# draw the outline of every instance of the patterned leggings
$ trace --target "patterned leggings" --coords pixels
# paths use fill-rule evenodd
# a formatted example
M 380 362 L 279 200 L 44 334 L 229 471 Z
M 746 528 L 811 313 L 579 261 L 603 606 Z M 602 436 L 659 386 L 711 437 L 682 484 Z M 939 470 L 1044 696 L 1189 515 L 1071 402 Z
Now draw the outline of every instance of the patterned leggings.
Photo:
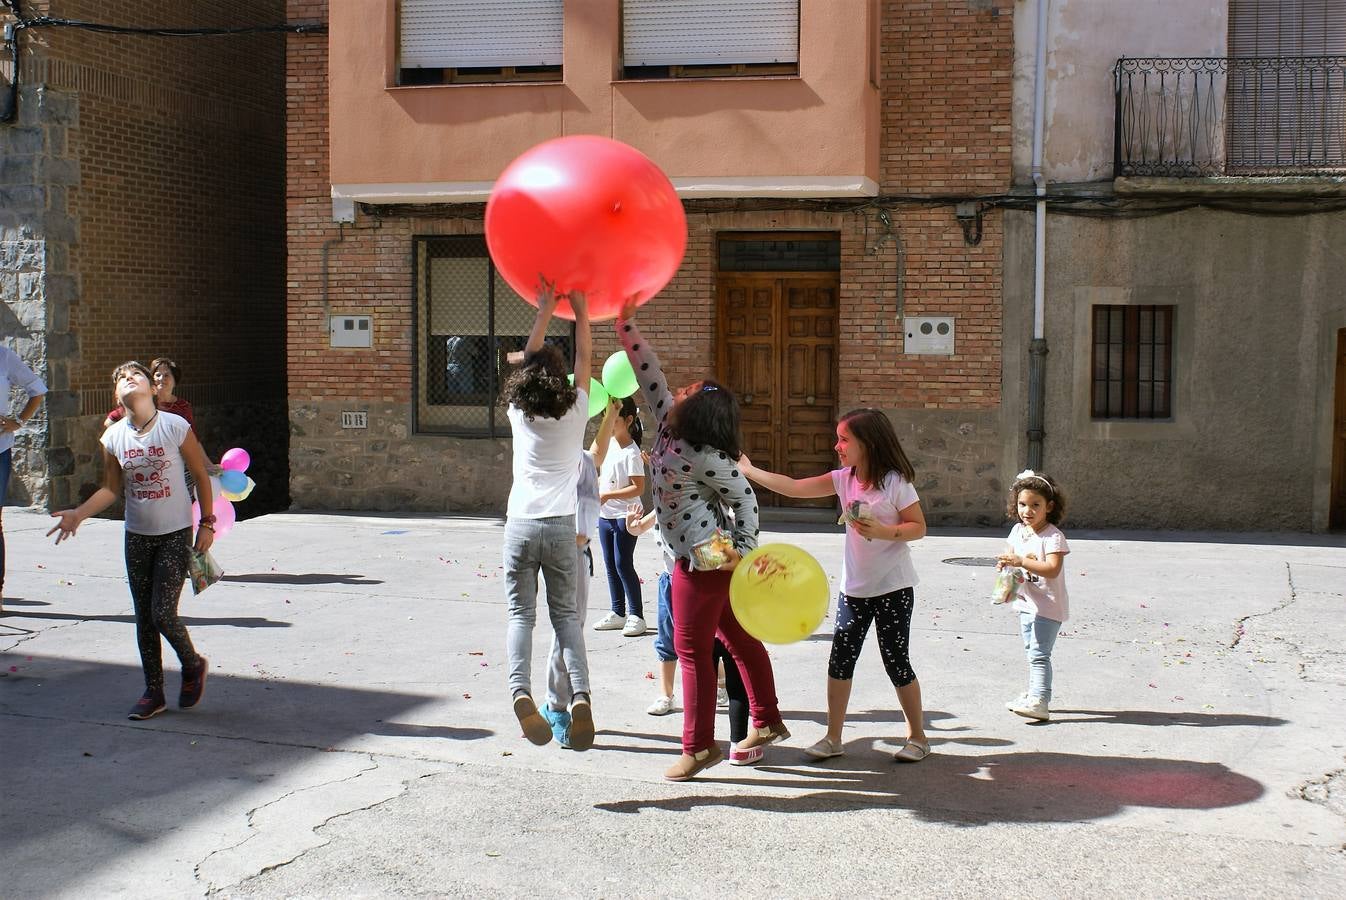
M 908 656 L 910 625 L 914 602 L 913 588 L 906 588 L 887 594 L 870 598 L 855 598 L 840 593 L 837 617 L 828 670 L 829 677 L 840 680 L 851 680 L 871 622 L 875 623 L 882 660 L 889 677 L 895 687 L 903 687 L 917 679 Z
M 148 690 L 162 693 L 164 684 L 160 635 L 168 640 L 184 668 L 197 666 L 201 658 L 195 650 L 185 625 L 178 613 L 179 598 L 187 572 L 192 529 L 188 528 L 158 536 L 125 533 L 125 558 L 128 580 L 134 603 L 138 645 Z

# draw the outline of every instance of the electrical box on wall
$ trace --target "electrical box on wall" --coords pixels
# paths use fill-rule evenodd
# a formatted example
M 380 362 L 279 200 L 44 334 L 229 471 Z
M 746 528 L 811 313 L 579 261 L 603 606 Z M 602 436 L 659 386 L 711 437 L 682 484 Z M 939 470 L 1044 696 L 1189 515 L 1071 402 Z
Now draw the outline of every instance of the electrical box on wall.
M 372 348 L 372 317 L 355 315 L 335 315 L 330 317 L 330 346 L 346 348 Z
M 911 316 L 906 318 L 904 324 L 904 353 L 909 354 L 942 355 L 954 355 L 954 317 Z

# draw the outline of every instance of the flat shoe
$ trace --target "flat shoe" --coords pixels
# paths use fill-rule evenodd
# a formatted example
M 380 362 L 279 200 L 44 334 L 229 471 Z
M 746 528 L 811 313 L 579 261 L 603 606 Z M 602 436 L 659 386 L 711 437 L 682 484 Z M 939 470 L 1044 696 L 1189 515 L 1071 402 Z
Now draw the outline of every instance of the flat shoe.
M 812 759 L 822 760 L 842 756 L 845 752 L 840 742 L 834 742 L 825 737 L 803 751 Z
M 550 726 L 539 712 L 532 698 L 526 694 L 519 694 L 514 698 L 513 708 L 526 738 L 533 744 L 541 746 L 548 744 L 552 739 L 552 731 Z
M 714 745 L 693 755 L 684 753 L 664 774 L 666 780 L 680 782 L 689 780 L 701 772 L 723 761 L 723 754 L 718 745 Z
M 919 742 L 908 740 L 900 750 L 894 755 L 894 762 L 913 763 L 921 761 L 929 755 L 931 751 L 928 743 Z
M 591 706 L 588 701 L 580 701 L 572 704 L 570 711 L 571 718 L 570 731 L 570 748 L 576 751 L 586 751 L 592 747 L 595 734 L 595 730 Z

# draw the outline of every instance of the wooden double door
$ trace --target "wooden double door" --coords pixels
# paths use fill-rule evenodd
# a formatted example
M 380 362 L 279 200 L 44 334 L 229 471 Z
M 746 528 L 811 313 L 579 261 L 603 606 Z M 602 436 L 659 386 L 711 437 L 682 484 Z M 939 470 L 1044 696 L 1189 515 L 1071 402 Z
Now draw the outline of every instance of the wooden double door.
M 838 413 L 838 314 L 839 272 L 720 272 L 718 276 L 717 373 L 740 399 L 744 450 L 758 467 L 798 477 L 817 475 L 835 467 L 835 424 Z M 762 489 L 759 493 L 762 506 L 832 506 L 835 498 L 796 501 Z

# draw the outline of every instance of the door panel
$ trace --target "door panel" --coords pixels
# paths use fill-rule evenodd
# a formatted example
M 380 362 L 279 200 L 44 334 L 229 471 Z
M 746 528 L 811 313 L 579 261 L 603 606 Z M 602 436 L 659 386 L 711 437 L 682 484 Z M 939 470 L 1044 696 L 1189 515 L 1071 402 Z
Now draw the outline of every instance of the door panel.
M 833 272 L 791 273 L 721 272 L 718 287 L 720 322 L 718 351 L 719 370 L 740 401 L 745 452 L 761 467 L 800 478 L 823 473 L 834 466 L 834 426 L 837 413 L 837 302 L 840 274 Z M 760 491 L 761 505 L 832 506 L 834 499 L 796 500 Z
M 1346 529 L 1346 329 L 1340 329 L 1337 335 L 1337 345 L 1333 442 L 1333 461 L 1329 520 L 1331 529 Z

